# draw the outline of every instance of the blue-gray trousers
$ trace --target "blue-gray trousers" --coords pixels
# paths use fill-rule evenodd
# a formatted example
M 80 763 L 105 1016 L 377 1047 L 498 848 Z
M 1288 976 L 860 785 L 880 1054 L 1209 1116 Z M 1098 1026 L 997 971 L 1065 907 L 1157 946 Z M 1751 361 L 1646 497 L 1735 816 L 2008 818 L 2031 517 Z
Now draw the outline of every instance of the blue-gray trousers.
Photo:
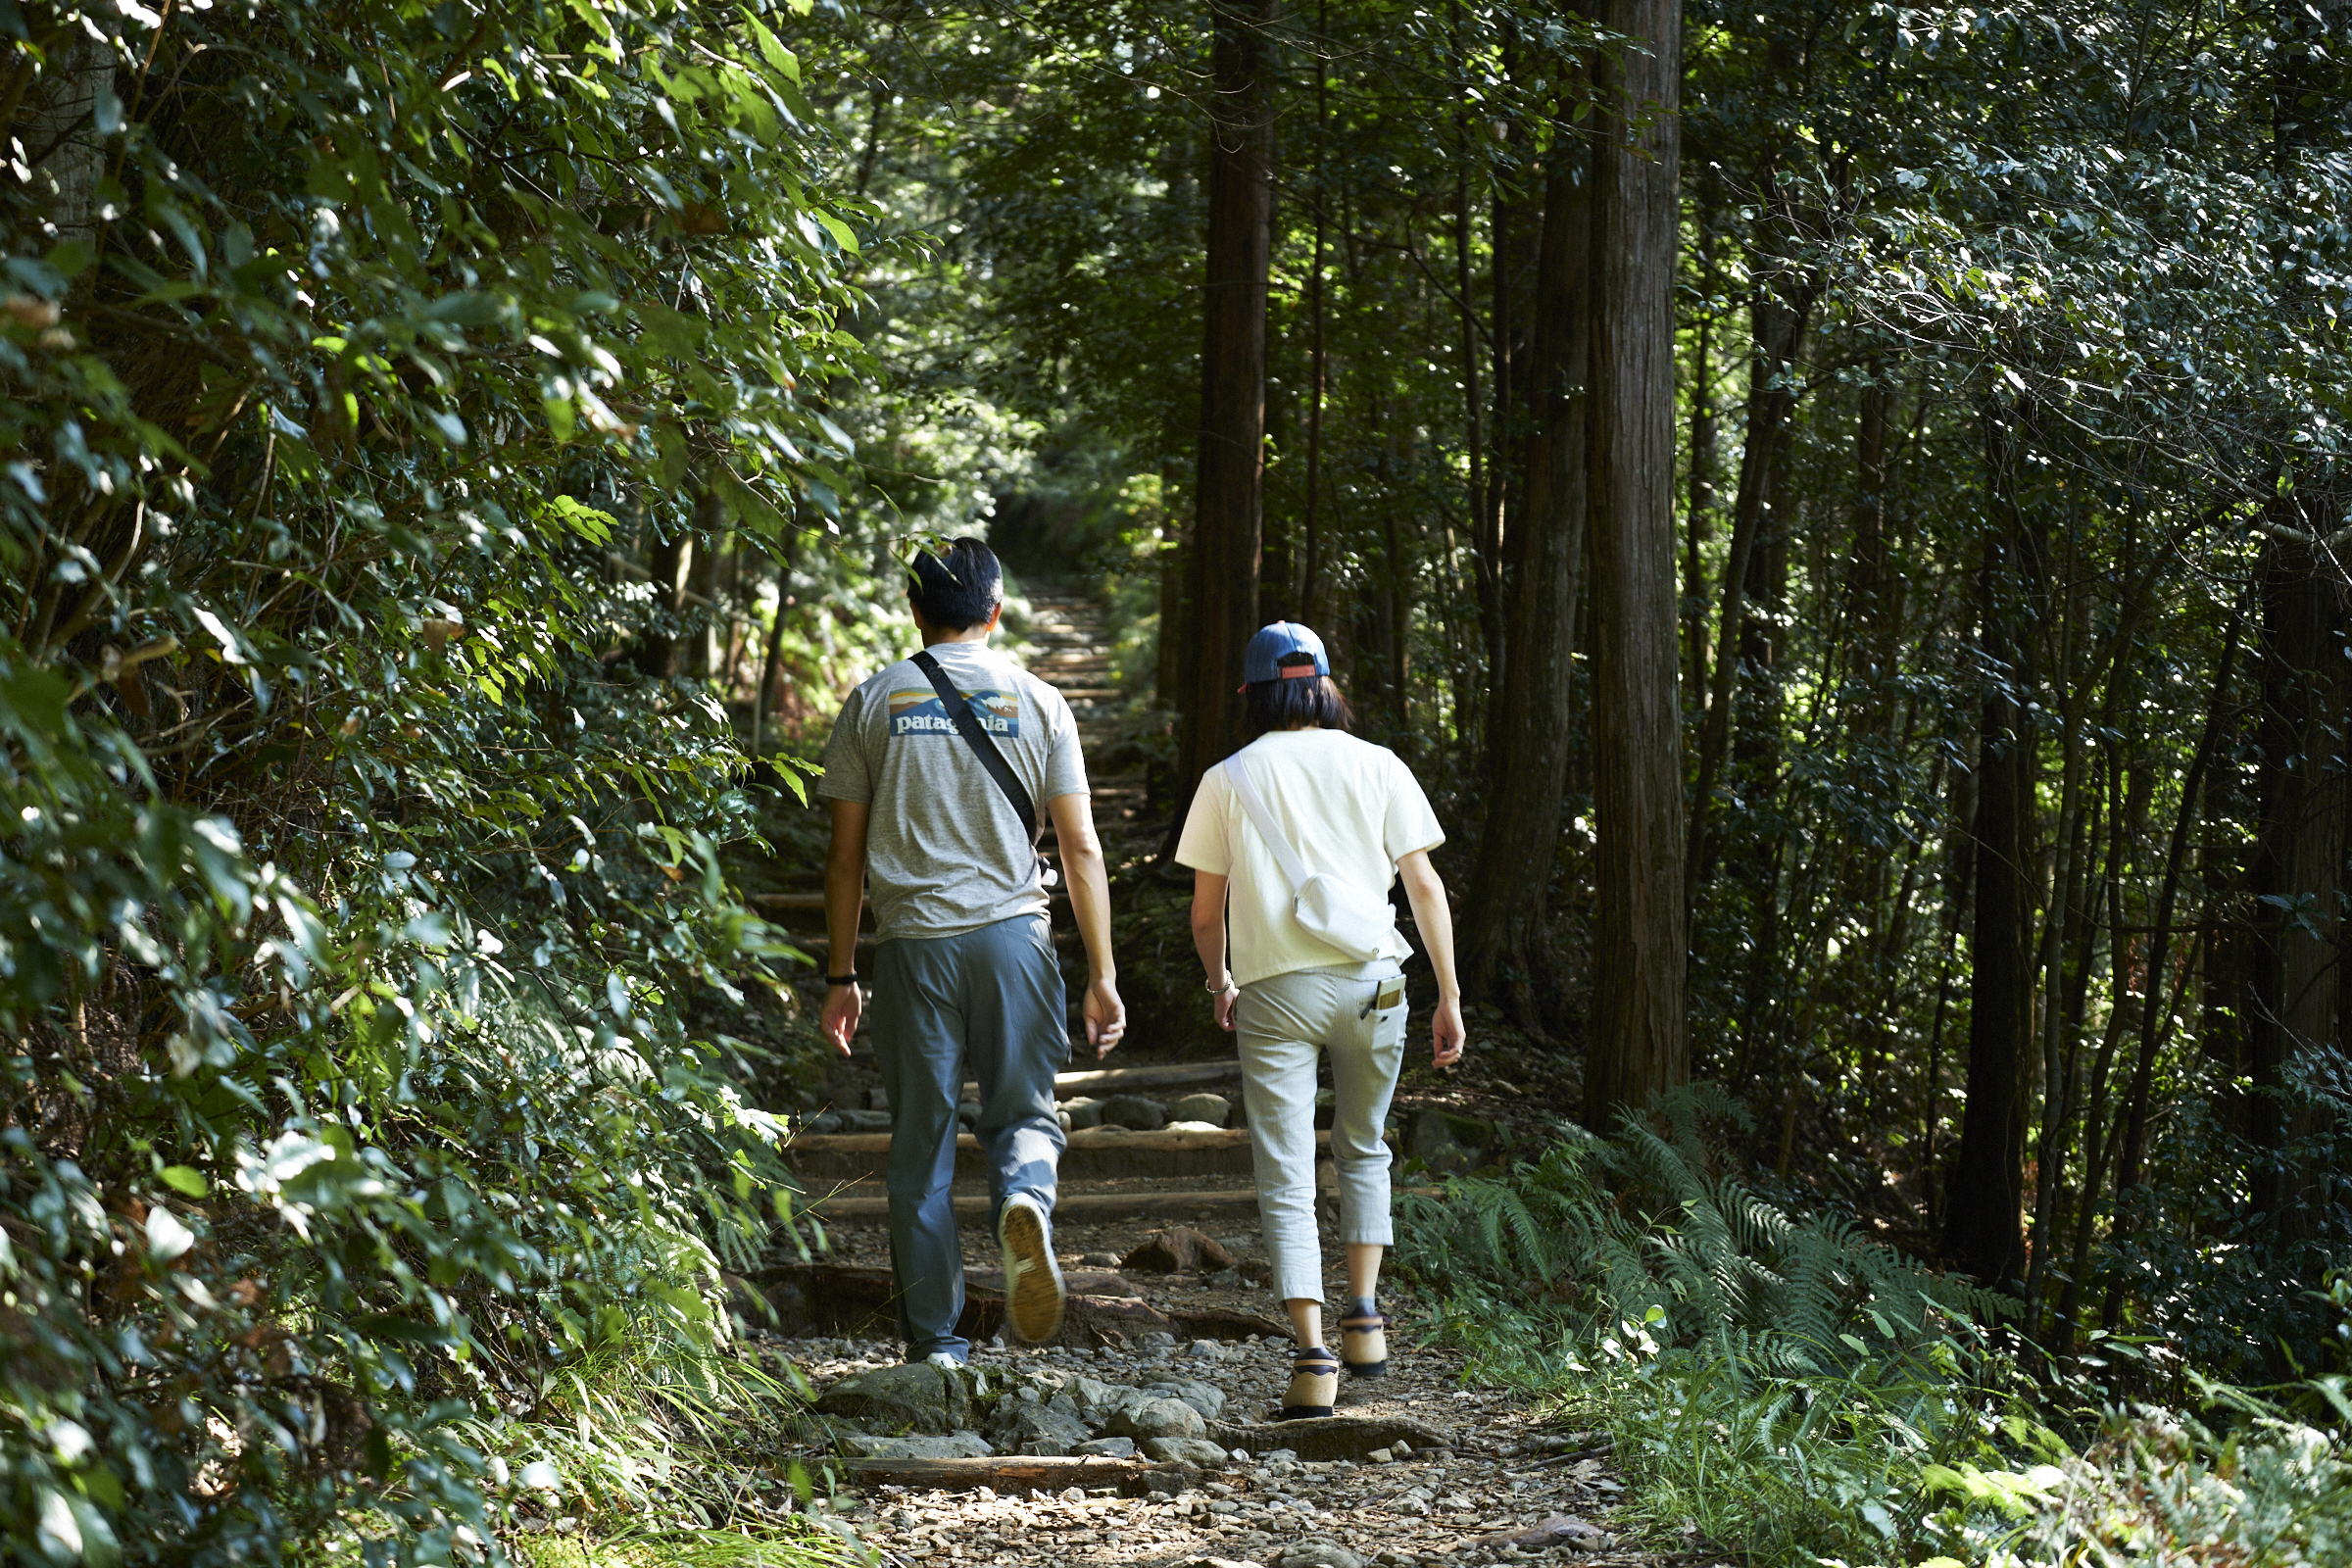
M 873 1040 L 893 1120 L 886 1183 L 901 1329 L 911 1361 L 943 1349 L 964 1357 L 970 1345 L 956 1329 L 965 1301 L 961 1250 L 951 1194 L 958 1127 L 955 1109 L 967 1069 L 980 1088 L 981 1109 L 975 1130 L 988 1167 L 993 1215 L 1009 1194 L 1028 1193 L 1051 1213 L 1055 1199 L 1057 1162 L 1067 1140 L 1055 1113 L 1054 1077 L 1069 1057 L 1065 992 L 1045 914 L 1014 917 L 948 938 L 884 940 L 876 949 L 873 978 Z

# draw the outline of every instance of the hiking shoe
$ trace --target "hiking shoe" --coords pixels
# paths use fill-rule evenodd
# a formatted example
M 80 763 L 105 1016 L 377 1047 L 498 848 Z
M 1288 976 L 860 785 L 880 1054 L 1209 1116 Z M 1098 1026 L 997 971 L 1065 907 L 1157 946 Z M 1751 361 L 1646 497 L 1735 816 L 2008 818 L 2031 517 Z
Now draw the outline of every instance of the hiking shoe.
M 1340 1363 L 1326 1348 L 1318 1347 L 1299 1348 L 1294 1354 L 1293 1371 L 1281 1408 L 1272 1415 L 1276 1421 L 1322 1418 L 1332 1416 L 1339 1381 Z
M 923 1358 L 922 1364 L 950 1371 L 958 1371 L 964 1369 L 967 1363 L 950 1350 L 938 1350 L 930 1353 Z
M 999 1214 L 998 1233 L 1004 1269 L 1007 1327 L 1017 1339 L 1039 1344 L 1054 1337 L 1061 1325 L 1066 1290 L 1052 1247 L 1050 1225 L 1045 1209 L 1028 1194 L 1013 1194 L 1005 1200 Z
M 1366 1302 L 1359 1304 L 1341 1319 L 1343 1340 L 1342 1356 L 1348 1375 L 1356 1379 L 1375 1379 L 1385 1375 L 1388 1367 L 1388 1352 L 1385 1335 L 1389 1320 Z

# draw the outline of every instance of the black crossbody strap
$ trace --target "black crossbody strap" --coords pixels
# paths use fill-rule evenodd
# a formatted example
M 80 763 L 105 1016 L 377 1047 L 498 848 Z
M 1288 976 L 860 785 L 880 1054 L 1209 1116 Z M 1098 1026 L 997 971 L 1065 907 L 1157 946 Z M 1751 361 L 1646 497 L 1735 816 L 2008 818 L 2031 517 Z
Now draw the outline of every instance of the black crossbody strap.
M 1029 842 L 1035 847 L 1040 831 L 1034 801 L 939 662 L 926 649 L 913 654 L 912 662 L 923 671 L 941 698 L 945 711 L 958 733 L 1013 808 Z

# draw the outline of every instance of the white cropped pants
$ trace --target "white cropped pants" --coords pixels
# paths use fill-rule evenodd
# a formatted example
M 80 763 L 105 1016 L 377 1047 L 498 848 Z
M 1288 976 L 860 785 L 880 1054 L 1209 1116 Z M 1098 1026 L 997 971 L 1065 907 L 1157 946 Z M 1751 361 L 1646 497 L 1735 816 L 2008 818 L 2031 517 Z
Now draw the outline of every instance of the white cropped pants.
M 1408 1008 L 1403 1000 L 1384 1011 L 1372 1005 L 1384 982 L 1396 982 L 1402 971 L 1394 959 L 1381 959 L 1355 966 L 1292 971 L 1242 987 L 1237 1005 L 1237 1028 L 1263 1237 L 1277 1298 L 1323 1301 L 1322 1266 L 1315 1211 L 1317 1061 L 1326 1050 L 1332 1060 L 1335 1108 L 1330 1150 L 1338 1178 L 1342 1244 L 1392 1245 L 1391 1152 L 1381 1134 L 1400 1069 Z

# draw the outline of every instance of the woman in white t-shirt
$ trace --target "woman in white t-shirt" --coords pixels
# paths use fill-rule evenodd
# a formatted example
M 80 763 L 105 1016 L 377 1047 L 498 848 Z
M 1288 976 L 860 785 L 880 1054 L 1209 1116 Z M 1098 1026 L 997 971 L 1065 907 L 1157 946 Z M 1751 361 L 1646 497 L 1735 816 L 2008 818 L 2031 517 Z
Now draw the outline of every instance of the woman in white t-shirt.
M 1252 741 L 1199 783 L 1176 856 L 1196 872 L 1192 926 L 1217 1023 L 1238 1033 L 1261 1218 L 1274 1288 L 1289 1312 L 1298 1348 L 1279 1420 L 1330 1415 L 1343 1360 L 1352 1377 L 1378 1377 L 1386 1368 L 1385 1321 L 1374 1299 L 1384 1249 L 1394 1241 L 1385 1119 L 1402 1062 L 1407 1012 L 1400 962 L 1412 950 L 1395 925 L 1389 888 L 1400 875 L 1440 986 L 1433 1025 L 1434 1061 L 1442 1067 L 1458 1059 L 1464 1040 L 1448 904 L 1428 853 L 1445 841 L 1422 788 L 1396 754 L 1345 733 L 1351 714 L 1332 679 L 1322 641 L 1305 626 L 1278 621 L 1254 634 L 1244 655 L 1246 723 Z M 1315 1217 L 1317 1059 L 1329 1051 L 1335 1102 L 1331 1138 L 1351 1303 L 1342 1322 L 1342 1359 L 1324 1347 L 1322 1266 Z M 1298 884 L 1312 878 L 1325 884 L 1302 895 Z

